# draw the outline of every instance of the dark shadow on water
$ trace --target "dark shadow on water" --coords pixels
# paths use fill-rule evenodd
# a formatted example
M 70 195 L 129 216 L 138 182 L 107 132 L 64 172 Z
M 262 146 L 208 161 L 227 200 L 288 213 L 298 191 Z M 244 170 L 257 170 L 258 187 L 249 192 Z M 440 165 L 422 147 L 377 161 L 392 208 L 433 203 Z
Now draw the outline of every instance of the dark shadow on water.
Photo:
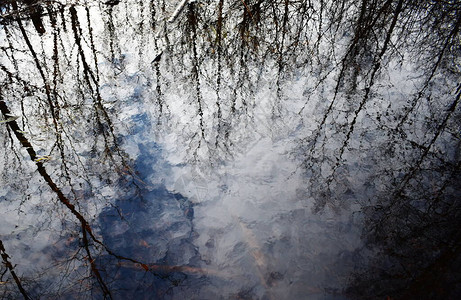
M 188 199 L 177 193 L 171 193 L 162 185 L 150 184 L 152 176 L 160 176 L 153 168 L 161 158 L 161 150 L 155 142 L 138 143 L 139 154 L 134 163 L 133 170 L 136 174 L 131 181 L 120 180 L 119 188 L 124 193 L 114 202 L 112 207 L 103 211 L 99 216 L 101 234 L 105 245 L 121 256 L 128 257 L 144 263 L 146 266 L 120 261 L 108 255 L 99 258 L 99 265 L 104 266 L 106 275 L 116 298 L 130 298 L 134 296 L 138 299 L 148 299 L 157 298 L 166 299 L 182 293 L 185 288 L 191 294 L 207 281 L 206 275 L 202 274 L 199 266 L 200 260 L 197 250 L 193 244 L 194 232 L 192 221 L 194 216 L 192 203 Z M 137 126 L 131 131 L 132 135 L 142 135 L 144 130 L 149 124 L 146 115 L 137 115 L 133 119 Z

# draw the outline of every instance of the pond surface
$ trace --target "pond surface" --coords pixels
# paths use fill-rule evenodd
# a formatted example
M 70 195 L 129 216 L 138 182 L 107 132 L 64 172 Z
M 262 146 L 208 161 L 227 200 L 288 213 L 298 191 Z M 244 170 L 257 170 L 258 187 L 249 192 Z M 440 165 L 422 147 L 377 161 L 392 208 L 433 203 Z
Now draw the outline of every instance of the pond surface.
M 444 18 L 448 15 L 461 16 L 460 6 L 448 2 L 423 5 L 404 0 L 372 3 L 365 1 L 134 1 L 10 1 L 0 4 L 0 78 L 2 82 L 0 93 L 0 250 L 3 262 L 0 268 L 0 294 L 2 299 L 260 299 L 456 299 L 460 294 L 461 241 L 459 212 L 461 191 L 460 110 L 459 17 Z

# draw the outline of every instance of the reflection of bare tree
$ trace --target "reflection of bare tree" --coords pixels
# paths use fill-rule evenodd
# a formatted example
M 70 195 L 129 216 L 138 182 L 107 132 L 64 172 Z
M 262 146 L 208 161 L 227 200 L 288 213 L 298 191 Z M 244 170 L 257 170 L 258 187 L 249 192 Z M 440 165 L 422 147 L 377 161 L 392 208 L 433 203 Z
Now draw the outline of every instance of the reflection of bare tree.
M 0 254 L 2 258 L 3 262 L 4 265 L 6 269 L 5 272 L 7 271 L 10 272 L 11 276 L 12 276 L 17 287 L 24 298 L 25 299 L 31 299 L 28 295 L 21 282 L 21 281 L 14 270 L 14 268 L 12 264 L 9 260 L 9 255 L 7 254 L 2 241 L 0 239 Z M 6 274 L 4 273 L 3 273 L 0 278 L 0 280 L 3 284 L 7 283 L 3 280 L 3 276 Z
M 188 16 L 188 22 L 187 24 L 190 32 L 189 41 L 192 51 L 191 55 L 192 65 L 192 70 L 191 75 L 193 83 L 195 90 L 195 98 L 197 110 L 199 121 L 199 132 L 192 137 L 192 143 L 195 143 L 195 138 L 198 138 L 197 147 L 200 148 L 203 141 L 205 137 L 205 129 L 203 117 L 204 106 L 203 99 L 200 85 L 199 72 L 199 64 L 196 41 L 197 41 L 197 27 L 198 21 L 196 13 L 195 5 L 192 3 L 188 5 L 187 18 Z M 194 150 L 195 153 L 198 150 Z
M 97 264 L 95 255 L 98 256 L 98 247 L 106 248 L 102 242 L 96 238 L 86 217 L 80 212 L 78 207 L 87 207 L 86 199 L 81 198 L 82 181 L 74 177 L 79 167 L 83 171 L 80 176 L 89 184 L 92 180 L 88 175 L 86 168 L 82 161 L 81 154 L 76 144 L 82 143 L 70 133 L 72 124 L 76 124 L 77 110 L 69 114 L 69 109 L 79 108 L 84 115 L 84 103 L 75 103 L 73 98 L 66 98 L 66 91 L 62 90 L 66 80 L 67 74 L 61 72 L 62 65 L 70 62 L 65 52 L 66 50 L 61 36 L 62 32 L 57 23 L 57 17 L 55 7 L 48 6 L 49 17 L 53 30 L 53 44 L 50 62 L 53 67 L 52 72 L 48 69 L 46 53 L 38 53 L 34 47 L 31 39 L 20 18 L 15 19 L 28 51 L 23 52 L 32 55 L 32 60 L 42 82 L 39 87 L 31 85 L 27 79 L 28 73 L 21 74 L 20 65 L 15 58 L 17 52 L 13 46 L 8 50 L 16 72 L 9 71 L 7 67 L 2 66 L 6 76 L 2 79 L 8 84 L 1 94 L 0 108 L 5 120 L 10 137 L 14 136 L 23 148 L 27 150 L 30 158 L 35 164 L 40 175 L 59 200 L 80 223 L 83 252 L 80 253 L 87 262 L 92 274 L 88 279 L 95 278 L 104 298 L 112 298 L 109 288 Z M 47 155 L 39 155 L 34 146 L 35 142 L 32 134 L 27 133 L 25 128 L 21 128 L 2 97 L 12 98 L 11 92 L 17 84 L 23 87 L 27 97 L 36 94 L 39 104 L 43 106 L 45 113 L 43 117 L 47 122 L 50 118 L 55 139 L 51 151 L 56 148 L 60 153 L 62 176 L 66 181 L 72 192 L 73 199 L 68 198 L 47 170 L 44 164 L 53 156 Z M 127 168 L 120 168 L 119 165 L 124 165 L 124 156 L 118 149 L 110 118 L 104 106 L 99 90 L 99 76 L 97 66 L 96 52 L 90 28 L 90 44 L 96 67 L 94 72 L 90 66 L 82 46 L 82 31 L 75 7 L 71 6 L 70 11 L 72 32 L 77 48 L 79 61 L 76 65 L 78 89 L 76 93 L 84 99 L 89 95 L 94 99 L 94 113 L 97 126 L 97 136 L 103 136 L 105 148 L 100 153 L 110 158 L 113 168 L 121 170 L 130 170 Z M 30 131 L 36 130 L 34 123 L 30 124 L 31 117 L 30 110 L 21 98 L 21 108 L 23 116 Z M 19 8 L 13 1 L 12 8 L 17 12 Z M 79 80 L 80 67 L 83 75 L 83 81 Z M 76 157 L 76 162 L 71 162 L 71 156 Z M 45 103 L 40 99 L 44 93 Z M 49 131 L 50 127 L 45 127 L 43 131 Z M 51 72 L 52 80 L 47 79 Z M 90 11 L 86 10 L 88 20 Z M 12 36 L 5 27 L 8 36 Z M 86 122 L 87 116 L 81 120 Z M 115 256 L 120 260 L 124 257 Z M 62 25 L 67 21 L 62 20 Z M 108 250 L 111 255 L 116 255 Z M 22 293 L 22 288 L 18 285 Z
M 23 148 L 27 149 L 30 158 L 35 164 L 40 175 L 51 189 L 57 196 L 61 204 L 65 206 L 80 223 L 82 242 L 81 247 L 85 250 L 84 258 L 89 264 L 91 270 L 105 299 L 112 299 L 112 293 L 101 272 L 101 266 L 97 264 L 96 256 L 100 255 L 98 248 L 100 248 L 118 261 L 139 266 L 146 271 L 150 271 L 155 275 L 159 272 L 164 273 L 177 272 L 196 273 L 200 273 L 213 275 L 213 271 L 208 271 L 203 269 L 184 266 L 174 266 L 145 263 L 129 257 L 125 257 L 117 254 L 108 247 L 99 239 L 95 235 L 90 224 L 87 220 L 70 201 L 56 184 L 48 173 L 42 160 L 38 159 L 37 154 L 32 145 L 24 135 L 15 120 L 8 120 L 8 125 Z M 10 264 L 6 265 L 10 271 L 21 293 L 28 299 L 29 299 L 21 285 Z M 0 110 L 7 121 L 11 113 L 4 101 L 0 101 Z M 5 263 L 9 263 L 7 260 L 8 256 L 2 254 Z M 0 250 L 4 252 L 3 245 Z
M 111 299 L 110 292 L 101 276 L 90 251 L 89 246 L 88 234 L 92 239 L 94 241 L 98 241 L 92 232 L 90 225 L 83 216 L 77 211 L 75 207 L 63 193 L 59 187 L 57 186 L 48 173 L 45 168 L 42 161 L 37 158 L 36 152 L 31 144 L 24 135 L 20 129 L 16 121 L 13 120 L 8 122 L 9 127 L 23 147 L 27 150 L 31 160 L 35 162 L 38 171 L 53 192 L 55 192 L 60 202 L 67 207 L 70 211 L 79 221 L 81 223 L 83 242 L 84 247 L 87 254 L 87 258 L 90 263 L 93 272 L 102 290 L 105 298 L 107 296 Z M 5 118 L 8 118 L 11 114 L 4 101 L 0 101 L 0 110 Z M 22 294 L 23 292 L 22 287 L 18 284 Z
M 440 275 L 436 268 L 446 269 L 449 260 L 459 260 L 459 235 L 448 228 L 448 221 L 456 223 L 459 189 L 454 180 L 459 175 L 459 120 L 460 76 L 459 68 L 461 9 L 458 1 L 365 0 L 315 1 L 259 0 L 203 2 L 197 1 L 176 1 L 185 5 L 177 10 L 170 1 L 150 1 L 148 10 L 144 2 L 106 1 L 97 6 L 31 1 L 3 1 L 1 22 L 5 38 L 0 67 L 2 74 L 1 108 L 6 121 L 20 111 L 21 121 L 8 121 L 6 146 L 11 146 L 19 161 L 20 151 L 14 148 L 13 137 L 26 148 L 40 175 L 65 207 L 78 219 L 86 258 L 104 296 L 110 297 L 110 290 L 95 260 L 103 250 L 117 259 L 138 263 L 150 270 L 155 266 L 118 256 L 100 242 L 89 227 L 90 222 L 85 214 L 88 199 L 83 199 L 80 185 L 116 181 L 119 173 L 133 176 L 126 154 L 119 147 L 117 129 L 125 126 L 116 121 L 121 99 L 117 96 L 105 98 L 102 87 L 123 84 L 131 74 L 125 68 L 129 59 L 137 59 L 137 78 L 146 78 L 145 90 L 134 101 L 147 98 L 159 129 L 168 128 L 170 122 L 180 124 L 177 143 L 186 145 L 185 161 L 210 161 L 214 164 L 245 150 L 262 127 L 276 138 L 295 133 L 298 140 L 296 151 L 306 175 L 306 194 L 315 200 L 315 211 L 330 209 L 338 211 L 356 202 L 362 206 L 367 223 L 366 236 L 383 254 L 381 258 L 389 258 L 402 265 L 400 270 L 386 275 L 404 277 L 403 283 L 408 289 L 395 289 L 398 295 L 410 297 L 418 284 L 430 281 L 429 273 Z M 296 116 L 299 126 L 278 133 L 279 124 L 294 116 L 287 113 L 291 108 L 290 83 L 304 79 L 303 105 Z M 59 158 L 60 173 L 45 170 L 47 157 Z M 428 260 L 422 271 L 410 255 L 412 250 Z M 411 73 L 403 81 L 412 82 L 402 87 L 393 77 Z M 49 143 L 38 150 L 37 137 L 45 136 Z M 433 242 L 424 232 L 444 237 Z M 69 186 L 72 194 L 63 193 L 59 186 Z M 371 281 L 353 283 L 362 289 Z M 124 52 L 135 53 L 136 58 L 125 56 Z M 104 205 L 111 200 L 100 197 Z

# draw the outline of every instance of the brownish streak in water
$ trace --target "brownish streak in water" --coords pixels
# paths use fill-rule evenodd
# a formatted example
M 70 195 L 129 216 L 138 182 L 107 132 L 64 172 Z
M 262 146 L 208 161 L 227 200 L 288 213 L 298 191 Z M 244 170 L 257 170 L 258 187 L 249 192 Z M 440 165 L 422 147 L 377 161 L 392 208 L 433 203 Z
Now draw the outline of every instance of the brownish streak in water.
M 156 272 L 164 272 L 168 273 L 179 272 L 192 274 L 208 275 L 223 278 L 228 278 L 231 276 L 229 273 L 222 271 L 213 269 L 196 267 L 175 265 L 171 266 L 172 265 L 147 264 L 139 263 L 133 263 L 126 261 L 119 261 L 117 265 L 127 268 L 141 270 Z

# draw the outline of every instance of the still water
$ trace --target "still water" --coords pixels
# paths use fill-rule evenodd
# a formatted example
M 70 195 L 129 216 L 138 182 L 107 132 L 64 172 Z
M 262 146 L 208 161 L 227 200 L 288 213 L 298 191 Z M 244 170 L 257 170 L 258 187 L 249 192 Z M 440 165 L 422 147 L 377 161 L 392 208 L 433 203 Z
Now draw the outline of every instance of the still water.
M 439 276 L 437 270 L 449 270 L 446 261 L 457 261 L 459 238 L 456 228 L 459 190 L 459 124 L 455 122 L 460 95 L 456 71 L 421 66 L 428 56 L 406 44 L 393 45 L 398 51 L 389 50 L 390 35 L 408 31 L 407 15 L 400 14 L 402 0 L 390 10 L 370 8 L 369 12 L 391 13 L 376 30 L 376 44 L 359 43 L 367 33 L 349 25 L 364 19 L 358 8 L 343 1 L 272 1 L 128 1 L 74 2 L 8 1 L 1 5 L 0 44 L 1 48 L 0 135 L 0 236 L 1 243 L 0 292 L 2 299 L 336 299 L 409 297 L 434 276 L 442 286 L 456 276 L 454 269 Z M 435 95 L 436 101 L 421 101 L 425 92 Z M 388 27 L 389 38 L 379 32 Z M 459 33 L 452 31 L 446 44 Z

